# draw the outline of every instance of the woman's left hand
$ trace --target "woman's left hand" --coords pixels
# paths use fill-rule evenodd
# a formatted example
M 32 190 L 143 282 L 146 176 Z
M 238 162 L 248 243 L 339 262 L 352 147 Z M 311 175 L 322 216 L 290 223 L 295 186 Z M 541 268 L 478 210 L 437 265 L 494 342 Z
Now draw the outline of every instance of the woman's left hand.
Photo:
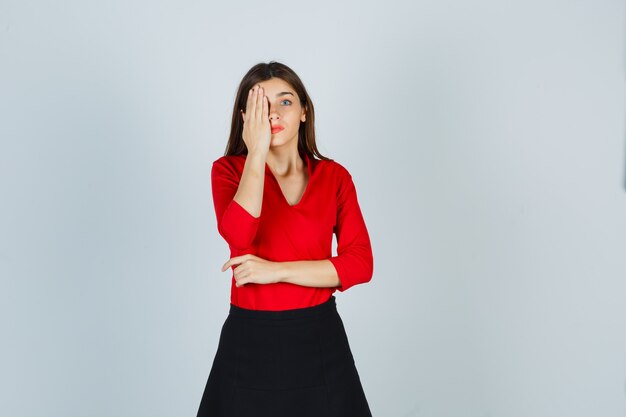
M 279 282 L 278 273 L 277 262 L 269 261 L 252 254 L 243 255 L 231 258 L 222 266 L 222 272 L 234 265 L 240 265 L 233 269 L 236 286 L 239 287 L 248 283 L 264 284 L 275 283 Z

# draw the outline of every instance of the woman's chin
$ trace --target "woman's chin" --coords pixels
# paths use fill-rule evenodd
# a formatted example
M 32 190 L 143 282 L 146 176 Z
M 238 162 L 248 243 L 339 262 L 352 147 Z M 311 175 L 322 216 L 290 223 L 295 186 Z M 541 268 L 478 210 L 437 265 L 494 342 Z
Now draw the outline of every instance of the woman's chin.
M 273 147 L 282 146 L 288 143 L 290 141 L 283 139 L 285 138 L 279 138 L 272 135 L 270 142 L 270 146 Z

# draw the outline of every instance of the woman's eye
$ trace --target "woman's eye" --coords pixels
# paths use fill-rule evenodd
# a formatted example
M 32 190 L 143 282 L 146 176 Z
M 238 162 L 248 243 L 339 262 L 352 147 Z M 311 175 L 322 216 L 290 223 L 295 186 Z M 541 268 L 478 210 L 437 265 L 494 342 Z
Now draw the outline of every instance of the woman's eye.
M 291 104 L 291 101 L 286 99 L 282 101 L 282 103 L 286 102 L 290 104 Z

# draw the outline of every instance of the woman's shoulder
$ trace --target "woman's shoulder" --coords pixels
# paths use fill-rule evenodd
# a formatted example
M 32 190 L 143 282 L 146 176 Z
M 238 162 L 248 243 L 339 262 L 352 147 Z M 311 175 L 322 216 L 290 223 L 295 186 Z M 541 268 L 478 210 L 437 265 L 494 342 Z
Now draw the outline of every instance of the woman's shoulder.
M 326 166 L 326 169 L 331 173 L 336 176 L 342 177 L 345 176 L 350 176 L 350 172 L 345 165 L 333 159 L 327 160 L 319 160 L 319 163 Z
M 212 162 L 211 170 L 211 174 L 212 178 L 221 177 L 240 178 L 245 164 L 245 155 L 225 155 L 221 156 Z
M 244 155 L 223 155 L 213 161 L 213 164 L 232 164 L 237 164 L 245 161 L 246 156 Z
M 234 169 L 238 168 L 242 168 L 245 163 L 246 155 L 223 155 L 218 158 L 212 162 L 213 167 L 222 167 Z

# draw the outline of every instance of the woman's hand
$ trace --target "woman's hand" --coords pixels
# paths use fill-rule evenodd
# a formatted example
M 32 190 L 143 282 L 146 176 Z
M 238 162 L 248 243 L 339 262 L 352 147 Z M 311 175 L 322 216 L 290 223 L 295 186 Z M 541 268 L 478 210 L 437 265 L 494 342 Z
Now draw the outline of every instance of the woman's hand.
M 264 94 L 264 89 L 257 85 L 249 91 L 246 107 L 246 112 L 241 111 L 244 122 L 242 137 L 249 153 L 257 151 L 267 153 L 269 149 L 271 138 L 271 124 L 269 120 L 269 105 L 267 97 Z
M 239 287 L 248 283 L 264 284 L 275 283 L 279 282 L 279 278 L 278 269 L 279 263 L 266 260 L 252 254 L 243 255 L 231 258 L 222 266 L 222 272 L 234 265 L 239 265 L 234 270 L 234 277 L 236 282 L 236 286 Z

